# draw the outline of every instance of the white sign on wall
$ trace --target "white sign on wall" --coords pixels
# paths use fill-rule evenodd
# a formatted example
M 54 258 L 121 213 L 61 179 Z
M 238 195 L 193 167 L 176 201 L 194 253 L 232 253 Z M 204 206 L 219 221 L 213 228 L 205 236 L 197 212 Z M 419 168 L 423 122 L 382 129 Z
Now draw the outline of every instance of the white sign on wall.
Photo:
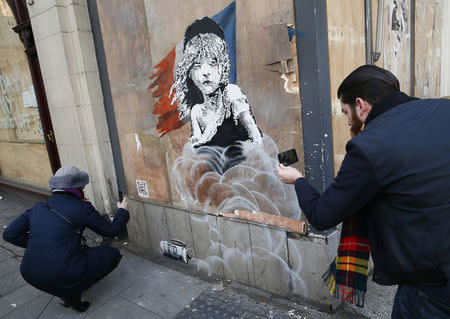
M 138 195 L 141 197 L 149 197 L 148 186 L 147 187 L 147 182 L 142 180 L 136 180 Z
M 29 91 L 26 91 L 22 92 L 22 96 L 24 105 L 25 108 L 32 107 L 37 107 L 37 103 L 35 94 L 34 87 L 32 84 L 29 88 Z

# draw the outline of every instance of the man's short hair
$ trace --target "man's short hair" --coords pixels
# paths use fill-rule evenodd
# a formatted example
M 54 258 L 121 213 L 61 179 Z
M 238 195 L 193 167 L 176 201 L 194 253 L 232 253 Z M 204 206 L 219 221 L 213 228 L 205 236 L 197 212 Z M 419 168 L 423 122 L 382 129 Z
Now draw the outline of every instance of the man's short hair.
M 353 108 L 355 108 L 356 98 L 360 97 L 373 105 L 384 97 L 392 93 L 400 91 L 398 79 L 389 71 L 374 65 L 363 65 L 356 69 L 345 78 L 339 87 L 337 93 L 338 98 L 342 100 L 343 103 L 348 104 Z

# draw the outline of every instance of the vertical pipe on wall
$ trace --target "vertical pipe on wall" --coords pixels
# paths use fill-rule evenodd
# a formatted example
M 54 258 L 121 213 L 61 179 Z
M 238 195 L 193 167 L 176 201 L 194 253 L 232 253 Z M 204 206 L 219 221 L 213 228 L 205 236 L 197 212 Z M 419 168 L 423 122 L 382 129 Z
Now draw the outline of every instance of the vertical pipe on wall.
M 118 190 L 124 194 L 128 194 L 119 140 L 117 126 L 115 118 L 113 103 L 105 54 L 97 5 L 97 0 L 87 1 L 90 22 L 93 36 L 96 55 L 98 65 L 105 110 L 112 150 L 118 186 Z
M 378 60 L 381 54 L 382 41 L 383 27 L 384 7 L 384 0 L 378 0 L 377 24 L 376 35 L 376 40 L 375 51 L 374 51 L 372 56 L 373 58 L 373 62 L 379 61 Z
M 300 95 L 301 105 L 305 167 L 305 176 L 312 186 L 321 191 L 325 190 L 333 181 L 333 149 L 331 115 L 330 81 L 328 35 L 326 4 L 325 0 L 306 1 L 302 0 L 294 0 L 297 58 L 299 70 Z M 322 233 L 330 233 L 332 229 Z
M 373 64 L 373 58 L 372 54 L 373 50 L 372 39 L 372 1 L 370 0 L 364 0 L 365 8 L 365 38 L 366 64 Z
M 308 180 L 316 189 L 323 191 L 333 182 L 333 150 L 331 116 L 330 79 L 328 48 L 328 36 L 326 6 L 326 0 L 316 0 L 312 1 L 294 0 L 294 6 L 296 29 L 296 41 L 298 66 L 299 68 L 301 109 L 302 115 L 305 166 L 305 175 Z
M 410 90 L 409 94 L 410 96 L 414 96 L 415 92 L 415 0 L 411 0 L 410 19 Z

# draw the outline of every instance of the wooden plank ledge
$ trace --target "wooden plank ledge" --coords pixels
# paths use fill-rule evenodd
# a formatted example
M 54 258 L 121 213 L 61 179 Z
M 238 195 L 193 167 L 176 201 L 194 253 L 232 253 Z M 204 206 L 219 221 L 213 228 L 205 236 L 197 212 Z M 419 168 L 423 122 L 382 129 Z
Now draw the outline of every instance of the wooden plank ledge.
M 230 218 L 235 218 L 269 225 L 278 227 L 283 228 L 287 230 L 305 234 L 307 229 L 305 221 L 297 220 L 280 216 L 257 211 L 251 211 L 253 212 L 242 210 L 236 210 L 232 213 L 219 213 L 219 216 L 222 216 Z

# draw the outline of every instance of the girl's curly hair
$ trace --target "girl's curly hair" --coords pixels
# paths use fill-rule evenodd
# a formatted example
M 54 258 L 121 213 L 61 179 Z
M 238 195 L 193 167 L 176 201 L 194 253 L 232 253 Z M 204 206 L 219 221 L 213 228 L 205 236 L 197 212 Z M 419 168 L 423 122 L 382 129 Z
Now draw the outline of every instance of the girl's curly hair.
M 213 57 L 217 59 L 217 63 L 223 66 L 219 87 L 222 91 L 229 83 L 230 62 L 228 55 L 228 47 L 225 41 L 217 35 L 210 33 L 204 33 L 196 36 L 189 40 L 185 48 L 183 57 L 177 66 L 176 71 L 175 80 L 170 90 L 170 97 L 174 91 L 172 100 L 172 104 L 178 99 L 178 110 L 180 113 L 180 120 L 188 115 L 192 107 L 196 104 L 203 103 L 203 96 L 201 92 L 190 77 L 190 72 L 194 62 L 198 58 L 209 58 Z

